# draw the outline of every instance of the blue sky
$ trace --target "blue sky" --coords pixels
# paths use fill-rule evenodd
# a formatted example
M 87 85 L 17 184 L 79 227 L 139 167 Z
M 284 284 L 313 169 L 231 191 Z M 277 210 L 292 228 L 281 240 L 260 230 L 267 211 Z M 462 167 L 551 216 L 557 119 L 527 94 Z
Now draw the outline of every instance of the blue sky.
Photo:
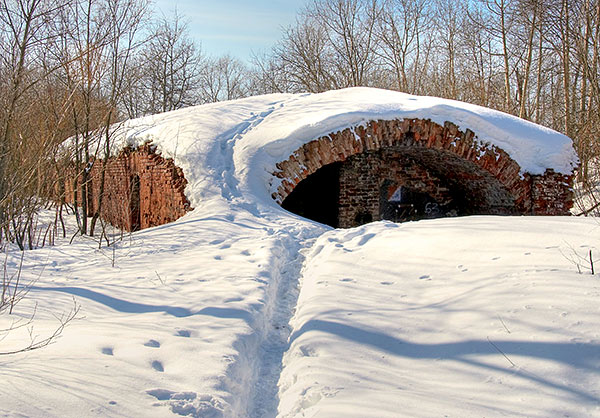
M 308 0 L 256 0 L 252 1 L 236 0 L 156 0 L 155 6 L 158 13 L 162 13 L 167 16 L 171 16 L 176 7 L 179 15 L 183 17 L 188 23 L 191 36 L 202 44 L 202 49 L 209 55 L 221 55 L 228 53 L 243 60 L 249 60 L 252 51 L 258 52 L 268 50 L 281 36 L 281 27 L 289 25 L 295 21 L 296 14 Z

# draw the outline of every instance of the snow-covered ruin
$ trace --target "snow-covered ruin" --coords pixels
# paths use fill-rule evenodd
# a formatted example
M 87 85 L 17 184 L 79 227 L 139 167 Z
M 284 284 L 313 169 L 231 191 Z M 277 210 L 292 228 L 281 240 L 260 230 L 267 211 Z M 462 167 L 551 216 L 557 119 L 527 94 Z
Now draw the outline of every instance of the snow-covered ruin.
M 341 198 L 353 168 L 364 186 L 367 214 L 345 216 L 349 222 L 375 220 L 383 207 L 398 209 L 411 188 L 426 195 L 424 201 L 412 200 L 413 207 L 468 213 L 561 213 L 569 208 L 570 177 L 577 160 L 569 137 L 496 111 L 450 101 L 361 88 L 318 94 L 270 95 L 189 108 L 124 123 L 115 137 L 113 183 L 123 177 L 133 186 L 116 189 L 114 202 L 131 209 L 140 227 L 167 222 L 170 206 L 164 200 L 183 210 L 175 221 L 118 237 L 108 246 L 76 233 L 74 216 L 64 245 L 6 254 L 6 274 L 20 273 L 20 285 L 29 283 L 30 291 L 10 316 L 0 316 L 0 329 L 14 329 L 1 337 L 0 352 L 9 352 L 53 333 L 62 314 L 79 305 L 79 318 L 66 326 L 57 342 L 42 349 L 0 358 L 0 374 L 6 383 L 0 396 L 0 416 L 63 417 L 101 416 L 120 417 L 347 417 L 600 416 L 600 332 L 598 326 L 599 281 L 588 266 L 600 251 L 597 217 L 467 216 L 399 223 L 382 221 L 347 229 L 335 229 L 282 209 L 297 190 L 324 206 L 329 193 L 315 195 L 310 176 L 339 181 Z M 132 210 L 138 193 L 141 211 L 150 210 L 148 217 Z M 340 200 L 338 214 L 329 222 L 343 224 Z M 23 325 L 35 314 L 35 332 Z
M 569 138 L 553 131 L 500 112 L 454 101 L 368 88 L 356 88 L 317 94 L 271 95 L 191 108 L 129 122 L 115 150 L 120 152 L 107 166 L 108 177 L 103 216 L 112 223 L 130 230 L 158 225 L 175 220 L 190 210 L 190 202 L 198 204 L 204 187 L 193 186 L 206 174 L 199 175 L 200 166 L 207 172 L 223 172 L 223 182 L 233 169 L 250 185 L 252 194 L 264 194 L 266 186 L 272 199 L 294 213 L 336 227 L 351 227 L 382 219 L 397 221 L 477 214 L 566 215 L 572 206 L 572 173 L 577 160 Z M 194 150 L 208 141 L 226 141 L 233 145 L 233 161 L 219 161 L 224 165 L 210 168 L 214 162 L 195 160 Z M 99 190 L 100 164 L 92 174 L 93 190 Z M 231 128 L 221 121 L 238 117 L 241 122 Z

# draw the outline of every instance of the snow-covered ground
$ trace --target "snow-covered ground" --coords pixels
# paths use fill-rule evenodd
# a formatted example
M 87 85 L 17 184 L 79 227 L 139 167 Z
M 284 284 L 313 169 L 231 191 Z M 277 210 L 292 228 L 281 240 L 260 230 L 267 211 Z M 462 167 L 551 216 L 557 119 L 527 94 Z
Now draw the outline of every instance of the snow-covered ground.
M 269 198 L 273 183 L 268 171 L 302 143 L 341 127 L 378 117 L 422 117 L 433 110 L 432 118 L 449 119 L 491 141 L 513 138 L 514 147 L 524 146 L 531 136 L 539 152 L 524 154 L 523 167 L 552 165 L 567 170 L 574 159 L 563 136 L 501 114 L 451 102 L 412 97 L 378 90 L 356 89 L 322 95 L 273 95 L 188 109 L 131 122 L 127 140 L 135 143 L 151 137 L 165 155 L 173 156 L 190 181 L 186 191 L 196 209 L 174 223 L 127 235 L 114 247 L 101 247 L 89 239 L 24 253 L 22 283 L 31 283 L 31 291 L 11 315 L 0 315 L 0 330 L 9 327 L 14 318 L 26 318 L 36 309 L 33 335 L 46 336 L 57 324 L 56 316 L 71 309 L 74 297 L 81 310 L 54 344 L 32 352 L 0 356 L 0 416 L 18 417 L 153 416 L 242 417 L 421 416 L 600 416 L 600 278 L 589 273 L 585 257 L 600 250 L 600 223 L 592 218 L 468 217 L 395 224 L 379 222 L 348 230 L 334 230 L 285 212 Z M 2 335 L 0 352 L 20 347 L 30 341 L 26 327 Z M 17 271 L 20 253 L 7 254 L 8 274 Z
M 282 416 L 371 416 L 375 417 L 416 416 L 524 416 L 529 417 L 600 416 L 600 279 L 590 274 L 579 274 L 573 262 L 590 251 L 598 257 L 600 224 L 591 219 L 518 217 L 510 218 L 480 216 L 397 224 L 382 222 L 350 230 L 331 231 L 321 235 L 309 253 L 301 281 L 302 287 L 280 384 Z

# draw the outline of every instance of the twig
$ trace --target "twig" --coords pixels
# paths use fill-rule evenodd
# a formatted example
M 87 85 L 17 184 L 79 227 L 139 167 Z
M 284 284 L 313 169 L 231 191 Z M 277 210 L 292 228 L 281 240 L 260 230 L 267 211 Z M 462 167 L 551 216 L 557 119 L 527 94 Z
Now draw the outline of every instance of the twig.
M 592 251 L 590 248 L 589 253 L 589 258 L 591 269 L 591 274 L 594 275 L 594 265 L 592 255 Z
M 503 351 L 498 348 L 498 346 L 491 341 L 488 335 L 487 339 L 490 344 L 500 353 L 503 355 L 512 366 L 517 367 L 515 363 L 513 363 L 510 359 Z
M 502 324 L 507 332 L 510 334 L 511 332 L 508 328 L 499 314 L 497 315 Z
M 17 295 L 19 282 L 22 270 L 24 255 L 24 251 L 21 252 L 21 257 L 18 270 L 16 283 L 15 284 L 15 288 L 10 305 L 9 314 L 12 314 L 15 303 L 15 299 Z
M 157 271 L 155 270 L 156 275 L 158 278 L 160 282 L 163 286 L 166 285 L 164 281 Z
M 589 208 L 584 210 L 581 212 L 575 215 L 576 216 L 582 216 L 582 215 L 586 216 L 591 212 L 599 207 L 600 207 L 600 202 L 598 202 Z
M 59 317 L 55 315 L 55 317 L 60 323 L 50 336 L 36 342 L 36 336 L 33 335 L 33 328 L 29 328 L 30 343 L 27 347 L 5 352 L 0 352 L 0 355 L 8 355 L 30 351 L 48 346 L 54 342 L 61 334 L 66 326 L 72 321 L 76 319 L 80 309 L 80 305 L 77 304 L 75 298 L 73 298 L 74 305 L 70 312 Z

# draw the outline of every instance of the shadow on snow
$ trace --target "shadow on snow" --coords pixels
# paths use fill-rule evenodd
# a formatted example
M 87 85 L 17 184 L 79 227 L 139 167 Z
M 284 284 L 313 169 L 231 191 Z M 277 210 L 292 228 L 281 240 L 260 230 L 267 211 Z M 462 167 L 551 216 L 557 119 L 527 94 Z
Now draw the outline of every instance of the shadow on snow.
M 600 398 L 593 394 L 562 384 L 554 382 L 520 368 L 509 367 L 505 368 L 478 361 L 468 356 L 499 355 L 496 349 L 488 340 L 470 340 L 458 342 L 431 344 L 420 344 L 397 338 L 375 330 L 368 330 L 353 326 L 331 321 L 314 319 L 307 322 L 290 336 L 290 345 L 297 339 L 304 334 L 311 331 L 318 331 L 332 334 L 352 342 L 377 349 L 396 356 L 415 359 L 441 359 L 454 360 L 467 364 L 500 372 L 513 374 L 525 379 L 536 382 L 545 386 L 557 389 L 595 403 L 600 402 Z M 506 355 L 524 356 L 533 358 L 549 360 L 569 366 L 583 369 L 596 374 L 600 374 L 600 344 L 586 343 L 540 342 L 504 340 L 494 340 L 494 344 Z
M 250 320 L 250 313 L 242 309 L 211 307 L 206 307 L 198 311 L 194 312 L 186 308 L 166 305 L 153 305 L 131 302 L 121 299 L 105 295 L 98 292 L 86 289 L 74 287 L 41 287 L 33 286 L 30 290 L 41 291 L 53 291 L 65 293 L 89 299 L 123 313 L 145 313 L 162 312 L 177 317 L 187 317 L 197 315 L 204 315 L 222 318 L 228 318 L 241 319 L 248 323 Z

